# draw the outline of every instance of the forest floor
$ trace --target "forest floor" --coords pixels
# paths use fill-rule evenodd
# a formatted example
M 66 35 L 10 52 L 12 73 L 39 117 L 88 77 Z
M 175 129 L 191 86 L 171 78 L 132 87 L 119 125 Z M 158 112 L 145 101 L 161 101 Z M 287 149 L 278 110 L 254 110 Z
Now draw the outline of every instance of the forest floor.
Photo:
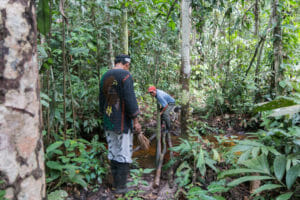
M 169 170 L 162 170 L 162 172 L 159 187 L 153 187 L 153 183 L 155 178 L 155 170 L 149 174 L 145 174 L 141 177 L 142 181 L 148 182 L 148 186 L 139 185 L 135 187 L 130 187 L 130 189 L 134 190 L 136 199 L 153 200 L 168 200 L 172 199 L 184 200 L 186 199 L 184 193 L 179 190 L 175 183 L 172 188 L 169 183 L 168 176 Z M 242 139 L 245 137 L 244 116 L 229 115 L 219 116 L 206 120 L 198 118 L 194 120 L 200 120 L 214 130 L 218 130 L 217 133 L 213 131 L 205 137 L 209 140 L 214 140 L 213 134 L 214 135 L 237 136 L 238 139 Z M 67 199 L 70 200 L 117 200 L 128 199 L 128 198 L 114 195 L 111 189 L 112 183 L 112 178 L 109 174 L 106 179 L 95 192 L 81 190 Z M 133 157 L 138 165 L 138 167 L 132 166 L 132 168 L 155 168 L 155 150 L 156 142 L 154 139 L 151 143 L 151 147 L 148 151 L 143 150 L 139 150 L 134 153 Z M 228 200 L 248 200 L 250 195 L 250 184 L 244 183 L 246 184 L 241 184 L 221 195 Z M 173 145 L 179 142 L 180 134 L 180 128 L 179 121 L 175 121 L 172 133 L 172 137 Z M 208 169 L 205 177 L 202 177 L 208 185 L 212 182 L 217 180 L 217 173 Z M 143 123 L 144 127 L 146 127 L 150 130 L 155 130 L 156 123 L 154 119 Z M 215 166 L 222 171 L 230 168 L 224 161 Z M 151 136 L 150 132 L 144 132 L 147 137 Z M 168 156 L 165 157 L 164 164 L 167 163 Z M 132 181 L 132 178 L 129 178 L 128 182 Z M 207 187 L 204 185 L 200 187 Z M 197 116 L 193 117 L 197 118 Z M 230 181 L 229 177 L 228 181 Z M 209 141 L 214 142 L 216 141 Z

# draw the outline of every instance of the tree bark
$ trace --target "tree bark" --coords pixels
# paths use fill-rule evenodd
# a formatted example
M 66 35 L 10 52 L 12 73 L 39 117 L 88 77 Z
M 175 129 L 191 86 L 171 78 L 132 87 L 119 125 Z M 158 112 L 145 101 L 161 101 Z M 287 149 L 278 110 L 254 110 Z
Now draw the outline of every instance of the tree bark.
M 64 113 L 63 111 L 64 130 L 63 135 L 65 141 L 66 139 L 67 126 L 66 113 L 66 77 L 66 62 L 65 41 L 65 27 L 66 21 L 64 13 L 64 6 L 65 0 L 60 0 L 60 9 L 63 21 L 62 22 L 62 35 L 63 39 L 62 44 L 62 55 L 63 75 L 63 107 Z
M 276 94 L 281 94 L 282 90 L 280 88 L 279 83 L 282 78 L 282 71 L 280 67 L 282 60 L 282 40 L 281 21 L 281 17 L 279 12 L 278 11 L 279 7 L 278 9 L 279 0 L 273 0 L 272 11 L 272 22 L 273 26 L 275 25 L 274 29 L 273 30 L 273 54 L 272 73 L 270 91 L 272 97 L 275 97 Z
M 122 19 L 122 53 L 129 55 L 128 54 L 128 26 L 127 17 L 128 19 L 127 14 L 127 7 L 126 9 L 125 4 L 126 0 L 124 2 L 123 8 Z
M 47 133 L 48 141 L 50 141 L 51 128 L 50 119 L 51 108 L 50 103 L 47 109 Z M 50 45 L 51 38 L 52 36 L 51 32 L 52 16 L 52 10 L 53 4 L 52 6 L 52 1 L 48 2 L 50 3 L 49 8 L 50 12 L 49 19 L 49 31 L 47 41 L 48 45 Z M 50 71 L 52 64 L 51 65 L 47 70 L 47 96 L 50 97 Z M 48 53 L 50 58 L 52 57 L 51 52 L 50 50 Z
M 110 64 L 109 68 L 112 69 L 114 66 L 114 56 L 113 41 L 113 36 L 111 32 L 110 28 L 108 29 L 109 45 L 109 62 L 110 60 L 109 64 Z M 109 21 L 111 21 L 110 19 Z
M 12 1 L 6 0 L 2 0 L 0 4 L 0 103 L 0 180 L 5 181 L 0 186 L 0 190 L 5 190 L 7 199 L 30 200 L 36 200 L 45 199 L 45 190 L 44 159 L 43 144 L 41 132 L 40 94 L 37 57 L 37 50 L 36 46 L 37 34 L 35 6 L 35 1 L 23 0 L 18 0 Z
M 254 10 L 255 20 L 254 34 L 257 35 L 258 35 L 259 25 L 259 0 L 255 0 Z
M 190 4 L 191 6 L 191 0 L 182 0 L 181 5 L 182 18 L 181 21 L 182 30 L 181 35 L 182 33 L 181 52 L 181 71 L 180 82 L 182 85 L 182 87 L 184 99 L 182 103 L 181 114 L 181 132 L 184 137 L 187 133 L 187 129 L 188 123 L 187 123 L 189 111 L 189 84 L 191 67 L 190 66 L 190 43 L 191 23 L 191 19 L 190 15 L 191 11 Z
M 161 125 L 160 121 L 161 122 L 160 110 L 160 106 L 157 102 L 157 118 L 156 116 L 157 121 L 156 138 L 156 164 L 157 168 L 159 164 L 159 161 L 161 153 Z
M 265 40 L 265 38 L 261 45 L 259 52 L 258 59 L 257 57 L 257 62 L 255 72 L 255 81 L 254 81 L 257 88 L 258 88 L 255 92 L 255 98 L 254 102 L 257 103 L 259 102 L 260 96 L 259 81 L 259 77 L 258 79 L 260 69 L 260 65 L 261 59 L 263 52 Z

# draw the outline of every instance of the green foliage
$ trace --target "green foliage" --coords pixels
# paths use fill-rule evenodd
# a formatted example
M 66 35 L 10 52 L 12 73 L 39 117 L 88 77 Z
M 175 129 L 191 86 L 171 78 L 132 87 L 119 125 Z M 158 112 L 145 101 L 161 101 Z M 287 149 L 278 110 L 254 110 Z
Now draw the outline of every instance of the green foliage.
M 3 200 L 7 200 L 5 197 L 6 191 L 5 190 L 1 190 L 0 188 L 0 199 Z M 0 179 L 0 184 L 1 186 L 4 182 L 4 181 Z
M 200 199 L 207 200 L 225 200 L 225 198 L 219 195 L 222 193 L 228 191 L 228 187 L 227 189 L 224 183 L 225 183 L 224 181 L 220 181 L 218 182 L 212 182 L 207 188 L 207 190 L 205 190 L 198 186 L 192 186 L 189 190 L 187 194 L 187 198 L 190 200 L 196 200 Z
M 149 168 L 144 169 L 140 168 L 141 169 L 134 169 L 130 170 L 130 175 L 132 178 L 132 182 L 127 183 L 128 186 L 134 186 L 138 189 L 130 191 L 126 194 L 125 194 L 124 198 L 117 198 L 120 200 L 126 199 L 137 200 L 142 200 L 142 198 L 139 198 L 139 194 L 143 192 L 140 188 L 141 185 L 148 186 L 148 182 L 141 179 L 144 174 L 148 174 L 155 170 L 153 169 L 147 169 Z
M 49 33 L 50 29 L 50 15 L 49 0 L 39 0 L 39 2 L 37 8 L 37 27 L 39 32 L 46 36 Z
M 132 169 L 130 175 L 132 178 L 132 182 L 130 182 L 129 181 L 128 186 L 136 186 L 143 185 L 147 186 L 148 184 L 148 182 L 144 181 L 141 179 L 144 174 L 148 174 L 152 172 L 153 171 L 155 170 L 153 169 L 146 169 L 148 168 L 144 169 L 140 168 L 141 169 Z
M 213 165 L 217 162 L 216 161 L 212 159 L 213 155 L 208 153 L 202 146 L 201 141 L 202 141 L 202 137 L 200 135 L 196 134 L 191 134 L 189 139 L 188 140 L 184 139 L 181 139 L 181 144 L 178 145 L 171 148 L 172 151 L 179 153 L 182 157 L 177 158 L 179 159 L 189 161 L 193 161 L 194 164 L 192 166 L 196 165 L 195 166 L 200 172 L 202 176 L 205 176 L 206 171 L 206 167 L 209 167 L 215 171 L 218 171 L 216 167 Z
M 191 56 L 191 69 L 190 94 L 183 91 L 178 83 L 180 75 L 180 5 L 177 1 L 147 0 L 145 1 L 126 1 L 125 5 L 128 11 L 129 53 L 132 57 L 131 72 L 135 80 L 136 96 L 145 104 L 152 105 L 151 98 L 145 97 L 147 87 L 152 84 L 171 93 L 179 103 L 186 103 L 189 99 L 194 112 L 203 114 L 205 118 L 227 113 L 248 113 L 253 110 L 254 103 L 272 99 L 276 95 L 271 92 L 270 78 L 273 73 L 270 69 L 274 60 L 273 35 L 274 26 L 270 25 L 272 1 L 259 1 L 258 31 L 254 34 L 256 16 L 253 12 L 253 1 L 192 1 L 192 17 L 193 25 Z M 111 2 L 98 0 L 70 1 L 65 4 L 65 12 L 69 22 L 65 34 L 67 72 L 65 73 L 67 84 L 65 98 L 63 94 L 62 39 L 62 27 L 59 1 L 52 1 L 51 11 L 48 0 L 39 0 L 37 13 L 38 29 L 41 34 L 38 43 L 39 64 L 41 79 L 41 99 L 44 123 L 45 142 L 48 146 L 46 154 L 47 168 L 47 180 L 51 189 L 71 180 L 76 183 L 86 186 L 104 173 L 104 161 L 98 164 L 95 154 L 103 160 L 105 156 L 84 149 L 92 144 L 72 138 L 98 134 L 101 124 L 98 110 L 98 89 L 99 79 L 110 67 L 110 56 L 121 53 L 120 38 L 121 27 L 119 23 L 122 15 L 122 1 Z M 287 172 L 297 164 L 296 154 L 299 150 L 299 107 L 299 95 L 287 98 L 280 97 L 264 105 L 278 108 L 270 114 L 278 120 L 270 119 L 266 113 L 262 115 L 264 129 L 252 134 L 258 141 L 250 140 L 238 143 L 226 157 L 226 161 L 237 166 L 252 158 L 266 155 L 270 173 L 275 180 L 287 183 L 285 178 L 294 175 L 294 170 Z M 297 16 L 298 3 L 292 0 L 280 2 L 278 10 L 280 15 L 282 32 L 282 62 L 280 66 L 279 86 L 283 95 L 299 90 L 299 24 Z M 195 170 L 202 175 L 206 174 L 207 167 L 215 170 L 214 163 L 221 158 L 220 149 L 209 151 L 201 146 L 199 142 L 205 143 L 201 138 L 195 140 L 183 140 L 181 145 L 176 147 L 183 160 L 177 175 L 183 178 L 182 188 L 189 184 Z M 220 133 L 219 129 L 214 129 L 203 123 L 191 119 L 193 127 L 202 133 L 215 132 Z M 64 101 L 66 102 L 67 140 L 63 141 L 60 136 L 64 126 Z M 264 46 L 260 46 L 258 53 L 254 58 L 254 53 L 261 38 L 265 39 Z M 249 174 L 252 167 L 244 167 L 239 171 Z M 151 115 L 146 112 L 141 116 L 146 119 L 150 119 Z M 48 36 L 51 27 L 51 38 L 44 40 L 43 34 Z M 279 199 L 289 198 L 290 193 L 285 193 Z M 279 108 L 278 104 L 283 105 L 291 105 L 291 101 L 296 105 Z M 289 183 L 293 189 L 293 179 L 289 177 Z M 274 185 L 266 185 L 264 189 L 275 187 Z M 145 111 L 156 110 L 150 106 Z M 201 194 L 200 188 L 193 189 Z M 192 192 L 191 197 L 199 195 Z M 282 167 L 282 163 L 286 163 L 286 168 Z M 50 24 L 49 17 L 51 13 L 52 19 Z M 262 48 L 262 55 L 257 56 Z M 142 103 L 139 107 L 146 107 Z M 81 153 L 76 154 L 73 149 Z M 254 62 L 250 65 L 252 58 Z M 237 157 L 238 152 L 241 156 Z
M 255 109 L 256 112 L 266 111 L 275 109 L 285 107 L 296 105 L 297 105 L 297 101 L 294 99 L 293 98 L 281 97 L 277 98 L 277 99 L 267 103 L 260 106 L 257 106 Z
M 105 158 L 106 150 L 104 144 L 98 142 L 98 137 L 95 137 L 91 142 L 81 139 L 74 140 L 68 139 L 64 141 L 58 141 L 50 145 L 46 148 L 46 152 L 47 180 L 46 180 L 49 185 L 55 184 L 54 189 L 62 185 L 62 184 L 70 182 L 78 184 L 83 187 L 87 187 L 87 184 L 94 182 L 98 183 L 102 183 L 102 176 L 106 173 L 107 163 L 101 159 Z M 104 157 L 100 157 L 101 154 Z
M 175 181 L 180 188 L 187 190 L 188 194 L 186 195 L 192 199 L 196 199 L 200 197 L 208 199 L 215 199 L 215 197 L 209 196 L 218 188 L 213 186 L 215 185 L 211 185 L 209 190 L 204 190 L 196 186 L 201 183 L 200 182 L 205 180 L 196 179 L 194 183 L 192 180 L 193 176 L 198 177 L 197 173 L 200 173 L 201 177 L 206 177 L 207 167 L 218 173 L 218 169 L 214 166 L 220 158 L 218 151 L 214 149 L 209 153 L 204 146 L 204 141 L 200 135 L 194 130 L 190 129 L 191 132 L 188 139 L 181 139 L 181 143 L 177 146 L 172 147 L 171 150 L 180 154 L 171 161 L 173 164 L 176 160 L 180 160 L 180 164 L 176 170 L 176 177 Z M 220 197 L 216 197 L 216 199 L 223 199 Z M 207 146 L 211 147 L 208 143 Z M 221 188 L 226 189 L 220 186 L 220 190 Z
M 299 141 L 300 135 L 300 130 L 298 125 L 300 121 L 299 114 L 294 114 L 293 112 L 287 117 L 283 116 L 279 118 L 266 117 L 262 123 L 265 127 L 266 130 L 261 130 L 255 133 L 250 133 L 256 139 L 247 139 L 242 141 L 238 141 L 236 146 L 231 149 L 230 153 L 234 155 L 240 154 L 237 163 L 246 167 L 247 168 L 242 168 L 237 165 L 232 165 L 237 168 L 222 172 L 219 176 L 219 179 L 229 175 L 236 175 L 245 174 L 241 177 L 236 179 L 228 184 L 228 186 L 233 187 L 243 182 L 255 180 L 263 180 L 264 184 L 257 189 L 254 194 L 260 193 L 267 190 L 271 190 L 276 191 L 276 188 L 281 188 L 281 192 L 286 190 L 287 193 L 278 195 L 276 199 L 289 199 L 294 193 L 287 192 L 292 189 L 299 187 L 299 182 L 295 181 L 300 175 L 300 159 L 299 155 L 300 145 Z M 258 109 L 269 110 L 280 108 L 282 107 L 279 106 L 290 106 L 285 102 L 290 100 L 280 99 L 280 105 L 279 105 L 277 100 L 270 102 L 268 106 L 260 107 Z
M 47 196 L 48 200 L 65 200 L 66 198 L 67 196 L 68 198 L 68 193 L 66 191 L 62 190 L 57 190 L 52 192 Z

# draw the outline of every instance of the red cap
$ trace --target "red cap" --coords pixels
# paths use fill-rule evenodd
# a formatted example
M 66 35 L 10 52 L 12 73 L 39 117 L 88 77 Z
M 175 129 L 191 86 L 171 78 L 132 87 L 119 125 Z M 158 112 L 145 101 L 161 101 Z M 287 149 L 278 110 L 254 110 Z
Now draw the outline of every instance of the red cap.
M 151 86 L 148 88 L 148 92 L 151 92 L 156 91 L 156 87 L 155 86 Z

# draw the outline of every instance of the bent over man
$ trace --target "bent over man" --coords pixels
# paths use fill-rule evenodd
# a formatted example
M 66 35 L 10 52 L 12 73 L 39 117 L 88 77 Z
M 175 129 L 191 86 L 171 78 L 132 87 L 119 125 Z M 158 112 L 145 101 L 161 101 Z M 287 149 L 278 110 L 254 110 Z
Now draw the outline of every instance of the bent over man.
M 160 113 L 162 117 L 162 121 L 163 119 L 166 123 L 166 130 L 170 130 L 171 128 L 170 112 L 171 112 L 175 105 L 175 100 L 170 95 L 163 91 L 158 89 L 157 90 L 155 86 L 150 86 L 148 89 L 148 91 L 152 96 L 156 98 L 158 102 L 162 107 L 162 109 Z
M 132 163 L 133 139 L 133 127 L 137 132 L 141 132 L 141 126 L 138 121 L 137 117 L 140 112 L 138 106 L 134 90 L 132 77 L 129 71 L 131 59 L 128 55 L 120 55 L 115 57 L 115 64 L 114 68 L 108 71 L 101 77 L 99 98 L 100 112 L 108 145 L 108 158 L 111 164 L 111 170 L 113 178 L 113 185 L 116 194 L 123 194 L 127 192 L 127 188 L 126 186 L 129 169 L 129 164 Z

